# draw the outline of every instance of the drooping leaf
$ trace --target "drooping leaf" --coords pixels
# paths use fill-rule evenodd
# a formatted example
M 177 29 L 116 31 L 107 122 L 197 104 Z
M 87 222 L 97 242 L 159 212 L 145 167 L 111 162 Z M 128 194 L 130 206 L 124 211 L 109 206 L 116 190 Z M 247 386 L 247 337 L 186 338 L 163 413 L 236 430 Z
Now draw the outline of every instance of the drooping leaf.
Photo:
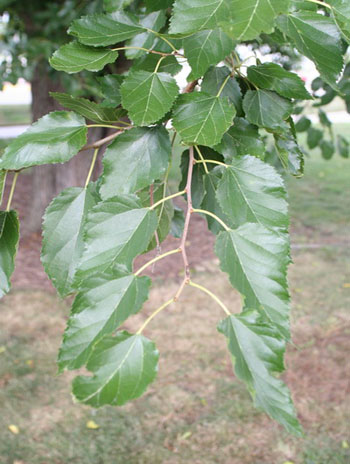
M 327 140 L 323 140 L 320 144 L 320 145 L 322 156 L 324 159 L 328 160 L 332 158 L 335 152 L 335 147 L 332 141 Z
M 17 212 L 12 210 L 13 211 L 0 211 L 0 298 L 10 291 L 11 284 L 10 280 L 15 267 L 15 257 L 17 252 L 19 239 L 19 222 Z
M 224 98 L 228 97 L 235 107 L 237 112 L 238 117 L 243 115 L 242 104 L 242 95 L 240 87 L 236 79 L 232 77 L 225 83 L 226 79 L 231 72 L 225 65 L 220 67 L 214 67 L 210 68 L 203 78 L 201 86 L 202 91 L 211 95 L 217 95 L 219 91 L 222 87 L 224 85 L 220 96 Z
M 329 128 L 333 125 L 332 124 L 326 113 L 321 109 L 319 109 L 318 114 L 321 125 L 322 125 Z
M 172 6 L 174 0 L 145 0 L 145 3 L 148 11 L 154 11 L 169 8 Z
M 193 169 L 191 187 L 192 198 L 193 208 L 199 208 L 202 202 L 203 198 L 205 194 L 204 181 L 204 174 L 203 167 L 199 164 L 194 164 Z M 181 167 L 182 177 L 179 187 L 180 190 L 184 189 L 186 185 L 188 173 L 188 165 L 189 153 L 187 149 L 182 155 L 180 169 Z
M 67 161 L 77 154 L 82 147 L 86 144 L 87 138 L 87 128 L 85 124 L 85 120 L 80 116 L 72 112 L 58 111 L 46 115 L 33 124 L 26 131 L 11 142 L 6 149 L 0 162 L 0 169 L 17 170 L 32 166 L 45 164 L 58 163 L 63 163 Z
M 133 193 L 140 189 L 151 185 L 154 181 L 163 177 L 168 167 L 171 151 L 171 146 L 169 136 L 167 130 L 162 126 L 148 128 L 135 128 L 125 132 L 119 136 L 107 149 L 103 161 L 104 169 L 100 191 L 102 198 L 107 199 L 119 194 Z
M 279 27 L 292 41 L 299 52 L 313 61 L 324 79 L 333 87 L 343 68 L 343 61 L 340 34 L 336 26 L 331 18 L 312 12 L 296 12 L 278 18 L 277 23 Z
M 120 87 L 123 81 L 124 77 L 120 75 L 116 74 L 108 74 L 101 77 L 96 77 L 100 85 L 100 89 L 105 99 L 100 105 L 106 108 L 115 108 L 121 104 L 121 100 Z
M 293 107 L 290 101 L 269 90 L 249 90 L 246 94 L 243 101 L 243 107 L 247 118 L 249 122 L 258 126 L 278 131 L 285 129 L 284 121 L 291 115 Z
M 287 266 L 290 260 L 289 255 L 289 243 L 286 236 L 281 235 L 259 224 L 248 223 L 235 230 L 224 231 L 219 234 L 216 241 L 215 251 L 220 260 L 221 269 L 228 274 L 232 285 L 244 296 L 245 307 L 258 310 L 272 323 L 287 340 L 290 336 L 289 329 L 289 296 L 286 275 Z
M 344 137 L 342 135 L 338 134 L 337 138 L 338 146 L 338 150 L 340 155 L 344 158 L 349 158 L 350 152 L 350 144 L 348 140 Z
M 118 120 L 122 115 L 122 110 L 117 110 L 110 108 L 106 108 L 94 102 L 87 99 L 83 98 L 74 97 L 69 94 L 56 92 L 50 92 L 50 95 L 56 100 L 64 107 L 75 112 L 92 121 L 102 124 L 112 124 L 118 121 Z
M 95 343 L 105 336 L 111 334 L 130 316 L 137 313 L 147 299 L 151 280 L 147 277 L 137 277 L 117 270 L 111 273 L 92 276 L 83 282 L 73 303 L 71 313 L 59 353 L 58 364 L 61 371 L 66 368 L 71 369 L 77 369 L 84 365 L 88 359 Z
M 164 10 L 160 10 L 146 15 L 142 15 L 139 17 L 140 25 L 147 29 L 157 32 L 165 25 L 166 20 L 166 16 Z M 155 33 L 146 31 L 138 34 L 125 43 L 126 47 L 138 47 L 142 48 L 151 49 L 156 39 Z M 144 51 L 136 49 L 127 49 L 125 52 L 127 59 L 134 59 L 139 57 L 146 52 Z
M 183 141 L 190 144 L 198 144 L 208 146 L 213 146 L 217 144 L 221 141 L 223 135 L 231 125 L 236 112 L 235 107 L 227 99 L 209 95 L 203 92 L 197 92 L 189 94 L 184 94 L 179 97 L 174 108 L 173 115 L 173 125 Z
M 303 81 L 297 74 L 290 72 L 275 63 L 265 63 L 260 65 L 248 67 L 247 75 L 249 80 L 259 88 L 273 90 L 283 97 L 306 100 L 312 98 L 306 89 Z
M 318 129 L 316 129 L 312 127 L 310 127 L 308 131 L 307 138 L 307 143 L 309 148 L 312 149 L 316 148 L 323 139 L 323 132 Z
M 73 393 L 78 401 L 95 407 L 99 407 L 107 404 L 114 405 L 121 405 L 142 395 L 148 386 L 156 378 L 159 354 L 153 342 L 141 335 L 133 335 L 123 330 L 114 337 L 105 337 L 96 344 L 87 364 L 87 369 L 94 373 L 94 377 L 80 376 L 73 381 Z
M 121 11 L 108 14 L 98 14 L 86 16 L 73 21 L 73 22 L 68 30 L 68 33 L 74 36 L 83 44 L 94 47 L 98 47 L 116 44 L 130 38 L 143 31 L 144 28 L 140 25 L 129 15 Z
M 276 329 L 265 321 L 257 311 L 248 310 L 237 316 L 232 315 L 222 320 L 217 329 L 227 337 L 228 347 L 233 360 L 237 377 L 245 382 L 254 400 L 256 406 L 264 411 L 272 418 L 280 423 L 291 433 L 298 436 L 303 436 L 302 429 L 298 421 L 289 391 L 283 382 L 273 374 L 284 371 L 283 359 L 285 348 L 285 342 Z
M 219 23 L 230 17 L 230 8 L 231 0 L 176 0 L 173 9 L 173 14 L 171 18 L 170 31 L 171 34 L 179 34 L 195 32 L 200 30 L 209 29 L 216 29 Z
M 333 8 L 331 9 L 333 18 L 338 27 L 342 34 L 344 39 L 350 44 L 350 3 L 346 0 L 329 0 L 328 4 Z
M 68 188 L 61 192 L 50 204 L 46 210 L 43 223 L 43 241 L 41 259 L 45 271 L 62 298 L 73 291 L 72 285 L 74 278 L 76 269 L 81 257 L 84 248 L 83 237 L 83 229 L 88 211 L 99 201 L 93 185 L 89 185 L 89 188 L 80 188 L 76 187 Z
M 171 222 L 170 233 L 170 234 L 176 238 L 181 238 L 183 232 L 185 220 L 184 211 L 180 208 L 175 205 L 174 206 L 174 214 Z
M 311 126 L 311 120 L 306 117 L 307 116 L 302 116 L 297 122 L 295 125 L 295 128 L 296 132 L 306 132 Z
M 248 222 L 254 223 L 255 222 L 269 228 L 286 231 L 289 225 L 287 195 L 282 178 L 275 170 L 274 168 L 255 157 L 249 156 L 245 156 L 232 159 L 231 165 L 224 169 L 223 175 L 217 189 L 217 197 L 222 208 L 225 214 L 231 218 L 235 225 L 237 227 Z
M 150 72 L 154 71 L 159 61 L 159 55 L 151 53 L 145 55 L 138 59 L 134 61 L 131 70 L 134 71 L 141 70 Z M 165 57 L 161 62 L 158 71 L 160 72 L 167 73 L 171 75 L 176 75 L 182 70 L 182 66 L 178 62 L 175 56 L 171 55 Z
M 128 75 L 121 86 L 122 103 L 124 108 L 127 109 L 129 116 L 133 121 L 135 125 L 145 126 L 157 122 L 170 110 L 179 91 L 179 89 L 174 78 L 169 74 L 159 72 L 135 71 Z
M 130 269 L 134 258 L 146 249 L 157 227 L 158 222 L 156 212 L 147 208 L 143 208 L 135 195 L 118 195 L 108 200 L 98 203 L 88 214 L 84 229 L 84 236 L 85 248 L 76 273 L 76 283 L 96 272 L 103 272 L 114 267 L 116 264 L 123 265 Z
M 58 71 L 63 71 L 67 73 L 76 73 L 85 70 L 96 72 L 104 68 L 106 64 L 112 63 L 118 58 L 118 51 L 113 51 L 112 49 L 96 48 L 88 47 L 73 40 L 71 43 L 64 45 L 55 52 L 50 59 L 50 65 Z
M 287 131 L 281 134 L 276 134 L 274 135 L 276 150 L 277 148 L 277 154 L 281 162 L 284 169 L 288 172 L 297 177 L 302 175 L 304 171 L 304 154 L 299 146 L 296 138 L 291 131 Z
M 221 142 L 219 145 L 215 146 L 215 150 L 223 155 L 227 163 L 230 163 L 232 159 L 238 156 L 243 156 L 248 154 L 262 158 L 265 152 L 265 147 L 264 143 L 260 137 L 257 127 L 251 124 L 243 118 L 236 118 L 234 121 L 234 125 L 225 133 Z
M 262 32 L 269 33 L 273 32 L 276 17 L 281 13 L 287 13 L 289 6 L 289 0 L 230 0 L 230 14 L 218 24 L 233 38 L 241 41 L 254 39 L 259 36 Z
M 231 53 L 234 47 L 234 41 L 229 37 L 220 29 L 216 29 L 214 30 L 206 30 L 200 31 L 184 39 L 183 43 L 185 54 L 192 69 L 191 78 L 194 79 L 202 77 L 209 67 L 218 63 Z

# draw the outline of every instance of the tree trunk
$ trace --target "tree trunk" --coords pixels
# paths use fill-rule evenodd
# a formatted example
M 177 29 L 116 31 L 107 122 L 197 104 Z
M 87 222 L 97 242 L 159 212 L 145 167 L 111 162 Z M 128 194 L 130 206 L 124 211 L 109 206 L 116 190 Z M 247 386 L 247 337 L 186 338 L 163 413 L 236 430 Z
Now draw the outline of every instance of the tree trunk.
M 76 156 L 68 162 L 64 164 L 38 166 L 33 169 L 31 210 L 29 215 L 28 228 L 30 232 L 36 231 L 40 228 L 43 214 L 45 209 L 52 199 L 56 195 L 65 188 L 72 186 L 80 186 L 84 183 L 89 167 L 91 161 L 92 151 L 85 151 Z M 31 83 L 32 99 L 32 118 L 33 122 L 49 112 L 62 109 L 56 101 L 48 95 L 50 91 L 62 91 L 63 89 L 56 73 L 56 80 L 52 80 L 44 63 L 39 63 L 36 68 L 33 79 Z

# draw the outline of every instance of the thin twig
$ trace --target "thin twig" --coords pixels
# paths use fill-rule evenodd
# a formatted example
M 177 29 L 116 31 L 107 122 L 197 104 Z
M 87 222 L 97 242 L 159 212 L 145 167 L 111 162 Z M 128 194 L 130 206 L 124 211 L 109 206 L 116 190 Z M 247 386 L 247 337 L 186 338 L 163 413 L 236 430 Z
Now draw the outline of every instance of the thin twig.
M 81 151 L 85 151 L 91 149 L 95 149 L 99 148 L 106 143 L 107 143 L 115 138 L 125 131 L 118 131 L 108 136 L 82 148 Z
M 199 81 L 198 79 L 195 80 L 189 83 L 188 84 L 183 91 L 183 93 L 189 93 L 193 92 L 195 88 Z

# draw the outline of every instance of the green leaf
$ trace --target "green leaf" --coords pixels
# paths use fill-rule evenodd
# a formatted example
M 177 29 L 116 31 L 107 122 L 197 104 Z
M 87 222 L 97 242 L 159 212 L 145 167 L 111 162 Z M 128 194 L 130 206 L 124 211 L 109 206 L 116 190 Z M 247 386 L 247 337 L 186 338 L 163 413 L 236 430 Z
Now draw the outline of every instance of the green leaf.
M 148 277 L 136 277 L 132 275 L 128 275 L 120 271 L 115 271 L 112 273 L 93 276 L 84 281 L 73 303 L 71 313 L 59 353 L 58 362 L 60 371 L 66 368 L 71 369 L 77 369 L 83 366 L 88 360 L 94 346 L 103 336 L 112 334 L 129 316 L 137 313 L 147 299 L 151 282 Z
M 235 107 L 226 99 L 209 95 L 203 92 L 195 92 L 197 93 L 184 94 L 179 97 L 176 103 L 173 113 L 173 125 L 183 141 L 189 144 L 198 144 L 208 146 L 212 146 L 218 144 L 221 140 L 223 135 L 231 125 L 236 112 Z
M 280 135 L 278 134 L 274 134 L 275 141 L 275 145 L 277 150 L 277 154 L 281 162 L 284 169 L 289 172 L 294 176 L 298 177 L 302 175 L 304 171 L 304 155 L 300 148 L 296 139 L 291 132 L 286 132 Z
M 323 140 L 320 145 L 322 156 L 324 159 L 328 160 L 332 158 L 335 152 L 335 147 L 332 141 L 324 140 Z
M 100 191 L 102 198 L 107 199 L 112 197 L 118 194 L 133 193 L 152 184 L 155 180 L 160 179 L 164 176 L 168 167 L 171 151 L 171 146 L 167 130 L 162 126 L 148 128 L 135 128 L 125 132 L 119 136 L 113 143 L 108 146 L 103 161 L 104 169 Z
M 74 97 L 69 94 L 62 93 L 56 92 L 50 92 L 50 95 L 64 107 L 68 109 L 72 110 L 81 115 L 87 119 L 98 123 L 105 124 L 112 124 L 118 121 L 118 120 L 122 115 L 121 111 L 118 111 L 111 108 L 106 108 L 94 102 L 87 99 L 83 98 Z
M 80 116 L 72 112 L 58 111 L 46 115 L 33 124 L 24 133 L 20 135 L 9 144 L 4 153 L 0 162 L 0 169 L 17 170 L 36 165 L 59 163 L 63 163 L 67 161 L 77 154 L 86 143 L 87 139 L 87 128 L 85 124 L 85 120 Z
M 84 236 L 85 248 L 76 275 L 76 283 L 95 272 L 103 272 L 113 267 L 117 264 L 122 264 L 131 269 L 132 262 L 135 257 L 145 251 L 157 227 L 158 222 L 156 212 L 142 206 L 135 195 L 120 195 L 97 204 L 89 213 L 84 228 Z
M 191 79 L 195 79 L 204 75 L 204 74 L 210 66 L 218 63 L 231 53 L 234 47 L 234 41 L 229 37 L 220 29 L 213 30 L 206 30 L 200 31 L 184 39 L 183 45 L 185 54 L 192 69 Z
M 344 137 L 342 135 L 338 134 L 337 138 L 338 146 L 338 150 L 340 155 L 344 158 L 349 158 L 350 152 L 350 144 L 348 140 Z
M 273 375 L 284 370 L 283 358 L 285 349 L 285 342 L 274 327 L 264 321 L 257 311 L 248 310 L 237 316 L 232 315 L 222 320 L 217 329 L 227 337 L 228 346 L 234 364 L 237 377 L 245 382 L 254 400 L 256 406 L 264 411 L 272 418 L 280 423 L 291 433 L 298 436 L 303 436 L 302 429 L 298 421 L 289 391 L 283 382 Z
M 312 149 L 316 148 L 323 139 L 323 132 L 319 130 L 312 127 L 310 127 L 308 131 L 307 139 L 307 143 L 309 148 Z
M 110 49 L 105 49 L 101 48 L 99 49 L 88 47 L 77 42 L 74 41 L 61 47 L 54 53 L 50 59 L 50 65 L 58 71 L 63 71 L 67 73 L 76 73 L 85 70 L 95 72 L 104 68 L 106 64 L 112 63 L 118 58 L 118 51 L 114 51 Z
M 222 172 L 220 167 L 216 167 L 205 176 L 204 180 L 204 184 L 205 194 L 201 205 L 201 209 L 211 212 L 224 221 L 225 224 L 230 225 L 232 224 L 231 218 L 226 215 L 223 211 L 218 201 L 217 194 L 217 188 L 220 181 L 222 177 Z M 223 230 L 223 227 L 219 224 L 217 220 L 206 214 L 206 218 L 209 230 L 216 235 Z
M 210 68 L 203 78 L 201 86 L 201 90 L 206 93 L 216 96 L 224 83 L 227 77 L 231 72 L 225 65 L 220 67 L 214 67 Z M 220 95 L 222 98 L 228 97 L 235 107 L 237 112 L 238 117 L 243 115 L 242 102 L 242 95 L 240 87 L 236 79 L 232 77 L 228 80 L 224 86 Z
M 343 61 L 340 34 L 336 26 L 331 18 L 312 12 L 299 12 L 279 17 L 277 23 L 279 27 L 292 41 L 299 52 L 313 61 L 322 76 L 330 85 L 334 86 L 343 68 Z
M 332 15 L 334 20 L 342 34 L 344 39 L 350 44 L 350 3 L 346 0 L 330 0 L 327 2 L 332 8 Z
M 73 22 L 68 30 L 68 33 L 76 37 L 83 44 L 95 47 L 111 45 L 133 37 L 144 29 L 141 25 L 137 24 L 133 18 L 124 12 L 118 11 L 110 14 L 97 14 L 83 17 L 74 21 Z
M 318 114 L 321 125 L 322 125 L 329 128 L 333 125 L 332 124 L 327 115 L 322 109 L 319 109 Z
M 106 108 L 115 108 L 121 104 L 121 100 L 120 87 L 124 79 L 124 77 L 120 75 L 116 74 L 108 74 L 101 77 L 97 77 L 97 81 L 98 81 L 100 85 L 100 89 L 105 99 L 100 105 Z
M 104 5 L 104 9 L 108 12 L 112 12 L 111 13 L 116 11 L 121 10 L 127 6 L 131 3 L 132 3 L 132 0 L 103 0 Z
M 105 337 L 96 344 L 87 365 L 88 370 L 94 373 L 94 377 L 80 376 L 73 380 L 73 393 L 78 401 L 95 407 L 99 407 L 107 404 L 114 405 L 121 405 L 142 395 L 150 383 L 154 381 L 156 375 L 159 355 L 154 343 L 141 335 L 133 335 L 123 330 L 114 337 Z
M 255 157 L 249 156 L 245 156 L 232 159 L 232 165 L 224 169 L 224 173 L 217 189 L 217 197 L 224 213 L 229 216 L 237 227 L 248 222 L 256 222 L 268 228 L 272 228 L 283 231 L 287 230 L 289 225 L 287 195 L 283 181 L 280 175 L 276 172 L 274 168 Z
M 172 6 L 174 0 L 145 0 L 145 3 L 148 11 L 152 11 L 164 9 L 169 8 Z
M 225 133 L 221 142 L 219 145 L 215 146 L 215 150 L 223 155 L 227 163 L 230 163 L 232 159 L 238 156 L 243 156 L 249 154 L 258 157 L 263 157 L 265 152 L 265 147 L 264 143 L 261 139 L 257 127 L 251 124 L 243 118 L 236 118 L 234 121 L 234 125 Z
M 203 198 L 205 194 L 204 181 L 204 174 L 203 167 L 199 164 L 194 164 L 193 169 L 191 186 L 192 202 L 194 208 L 199 208 L 202 202 Z M 189 151 L 187 150 L 182 153 L 180 169 L 182 174 L 181 182 L 179 186 L 179 190 L 183 190 L 186 186 L 188 173 L 188 169 Z
M 200 30 L 209 29 L 216 29 L 219 23 L 230 16 L 230 5 L 233 0 L 176 0 L 173 9 L 173 15 L 171 18 L 170 30 L 168 31 L 172 34 L 180 34 L 192 32 L 196 32 Z
M 6 181 L 7 175 L 7 171 L 5 170 L 0 170 L 0 205 L 2 204 L 3 200 L 4 193 Z
M 243 102 L 243 108 L 249 122 L 258 126 L 278 131 L 282 130 L 286 127 L 283 124 L 286 119 L 291 115 L 293 107 L 290 101 L 280 96 L 276 93 L 268 90 L 255 90 L 253 91 L 249 90 L 245 95 Z
M 151 53 L 145 55 L 138 59 L 134 61 L 132 66 L 131 71 L 144 70 L 144 71 L 153 72 L 157 65 L 159 61 L 159 55 Z M 182 66 L 178 62 L 174 55 L 166 56 L 161 62 L 158 71 L 174 75 L 178 74 L 182 70 Z
M 289 254 L 289 243 L 286 236 L 282 236 L 271 230 L 266 228 L 259 224 L 248 223 L 235 230 L 224 231 L 219 234 L 216 241 L 215 251 L 220 260 L 222 270 L 228 273 L 231 283 L 244 297 L 245 307 L 258 310 L 277 328 L 284 338 L 289 339 L 289 297 L 286 274 L 288 265 L 290 261 Z
M 98 201 L 94 186 L 90 185 L 87 189 L 75 187 L 66 189 L 59 194 L 50 204 L 46 210 L 43 222 L 43 241 L 41 259 L 45 271 L 62 298 L 73 291 L 72 285 L 77 267 L 81 257 L 84 248 L 83 237 L 83 227 L 86 219 L 87 213 Z
M 267 63 L 256 66 L 249 66 L 247 73 L 248 79 L 259 88 L 272 90 L 276 92 L 280 95 L 287 98 L 301 99 L 304 100 L 312 98 L 306 89 L 303 81 L 297 74 L 287 71 L 280 66 L 274 63 Z
M 296 132 L 306 132 L 311 126 L 311 120 L 306 117 L 307 116 L 302 116 L 297 122 L 295 125 L 295 128 Z
M 166 16 L 164 10 L 160 10 L 146 15 L 140 15 L 140 23 L 145 29 L 149 29 L 157 33 L 165 24 L 166 20 Z M 156 39 L 155 33 L 145 31 L 135 36 L 124 44 L 128 47 L 139 47 L 149 49 L 151 49 Z M 135 49 L 127 49 L 125 52 L 126 57 L 129 59 L 134 59 L 139 57 L 145 53 L 144 51 Z
M 127 76 L 121 87 L 122 105 L 128 112 L 135 125 L 145 126 L 158 121 L 170 110 L 179 92 L 179 89 L 174 78 L 170 74 L 144 71 L 134 71 Z
M 174 215 L 171 222 L 170 233 L 170 234 L 176 238 L 181 238 L 181 237 L 183 233 L 185 220 L 184 211 L 180 208 L 175 205 L 174 206 Z
M 275 23 L 275 18 L 281 13 L 287 13 L 289 6 L 289 0 L 230 0 L 230 6 L 231 14 L 221 20 L 219 24 L 232 38 L 242 41 L 254 39 L 259 36 L 262 32 L 269 33 L 273 32 Z
M 11 285 L 10 279 L 15 267 L 15 257 L 17 252 L 19 239 L 19 222 L 17 212 L 13 211 L 6 212 L 4 211 L 0 211 L 0 298 L 2 298 L 5 294 L 9 292 Z

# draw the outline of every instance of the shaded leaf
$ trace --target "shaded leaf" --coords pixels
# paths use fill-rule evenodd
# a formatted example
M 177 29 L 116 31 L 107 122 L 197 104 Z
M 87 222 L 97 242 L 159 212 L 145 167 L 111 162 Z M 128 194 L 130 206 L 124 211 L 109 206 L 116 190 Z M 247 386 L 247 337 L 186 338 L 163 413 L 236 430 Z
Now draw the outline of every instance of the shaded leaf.
M 110 49 L 104 49 L 102 48 L 98 49 L 86 46 L 74 41 L 61 47 L 54 53 L 50 59 L 50 65 L 58 71 L 63 71 L 67 73 L 76 73 L 85 70 L 95 72 L 104 68 L 106 64 L 112 63 L 118 58 L 118 51 L 114 51 Z
M 338 146 L 339 154 L 344 158 L 349 158 L 350 152 L 350 144 L 348 140 L 346 138 L 339 134 L 337 137 Z
M 68 109 L 72 110 L 86 118 L 92 121 L 103 124 L 112 124 L 118 121 L 118 120 L 122 115 L 122 110 L 117 111 L 111 108 L 106 108 L 94 102 L 87 99 L 83 98 L 74 97 L 69 94 L 62 93 L 56 92 L 50 92 L 50 95 L 64 107 Z
M 6 181 L 7 175 L 7 171 L 5 170 L 0 170 L 0 205 L 2 204 L 3 200 L 4 193 Z
M 304 171 L 304 155 L 298 144 L 296 139 L 291 132 L 286 132 L 280 135 L 278 134 L 274 134 L 275 141 L 275 145 L 277 150 L 277 154 L 281 162 L 284 169 L 290 173 L 295 176 L 301 176 Z
M 320 145 L 322 156 L 324 159 L 328 160 L 332 158 L 335 152 L 335 147 L 332 141 L 324 140 L 320 143 Z
M 264 321 L 257 311 L 248 311 L 236 316 L 230 315 L 218 325 L 218 330 L 227 337 L 228 346 L 234 364 L 237 377 L 245 382 L 254 400 L 256 406 L 264 411 L 272 418 L 280 423 L 291 433 L 298 436 L 303 436 L 302 429 L 298 421 L 289 391 L 283 382 L 273 375 L 284 370 L 283 358 L 285 349 L 285 342 L 274 327 Z
M 198 92 L 190 94 L 183 94 L 177 100 L 173 113 L 173 125 L 183 141 L 190 144 L 197 144 L 211 146 L 218 144 L 221 140 L 223 135 L 231 125 L 236 112 L 234 106 L 226 99 L 209 95 L 203 92 Z
M 95 186 L 89 185 L 87 189 L 76 187 L 68 188 L 61 192 L 50 204 L 46 210 L 43 221 L 43 238 L 41 260 L 45 271 L 62 298 L 73 291 L 72 285 L 74 278 L 76 269 L 80 260 L 84 248 L 83 237 L 83 229 L 87 213 L 99 200 L 95 191 Z
M 163 8 L 161 11 L 157 11 L 146 15 L 141 15 L 139 18 L 140 25 L 147 29 L 157 32 L 165 25 L 166 20 L 166 16 Z M 156 39 L 155 33 L 145 31 L 138 34 L 124 44 L 128 47 L 139 47 L 149 49 L 151 49 Z M 126 49 L 125 52 L 127 59 L 134 59 L 139 57 L 146 52 L 145 51 L 134 49 Z
M 159 354 L 155 347 L 154 343 L 141 335 L 133 335 L 123 330 L 114 337 L 105 337 L 96 344 L 87 365 L 87 369 L 94 373 L 94 377 L 80 376 L 73 380 L 73 393 L 78 401 L 95 407 L 99 407 L 107 404 L 114 405 L 121 405 L 142 395 L 148 386 L 156 378 Z
M 176 238 L 181 238 L 183 232 L 185 220 L 184 211 L 180 208 L 175 205 L 174 206 L 174 214 L 171 222 L 170 233 L 170 234 Z
M 144 28 L 140 25 L 129 15 L 122 11 L 118 11 L 110 14 L 96 14 L 82 17 L 82 18 L 73 21 L 73 22 L 68 30 L 68 33 L 76 37 L 83 44 L 96 47 L 111 45 L 131 38 L 142 31 Z
M 284 128 L 283 122 L 291 115 L 293 107 L 290 101 L 280 96 L 276 93 L 268 90 L 255 90 L 253 91 L 249 90 L 245 95 L 243 102 L 243 107 L 247 118 L 249 122 L 258 126 L 278 131 Z
M 220 29 L 216 29 L 214 30 L 206 30 L 200 31 L 184 39 L 183 43 L 185 55 L 187 58 L 192 70 L 191 79 L 195 79 L 204 75 L 204 74 L 210 66 L 218 63 L 231 53 L 234 47 L 234 41 L 229 37 Z
M 117 270 L 111 273 L 92 276 L 84 281 L 73 303 L 71 313 L 59 353 L 58 362 L 60 371 L 66 368 L 71 369 L 78 369 L 87 362 L 95 344 L 106 335 L 110 335 L 130 316 L 137 313 L 147 299 L 151 282 L 148 277 L 136 277 Z
M 296 132 L 306 132 L 311 126 L 311 120 L 306 117 L 307 116 L 302 116 L 297 122 L 295 125 L 295 128 Z
M 276 172 L 274 168 L 255 157 L 249 156 L 245 156 L 233 159 L 230 166 L 224 169 L 223 175 L 217 189 L 217 197 L 222 208 L 225 214 L 230 217 L 235 226 L 237 227 L 248 222 L 256 222 L 268 228 L 274 228 L 279 230 L 286 231 L 289 225 L 287 195 L 283 181 L 280 175 Z
M 80 116 L 72 112 L 58 111 L 47 114 L 29 127 L 24 133 L 20 135 L 9 144 L 4 153 L 0 162 L 0 169 L 17 170 L 36 165 L 56 163 L 63 163 L 67 161 L 77 154 L 86 143 L 87 139 L 87 128 L 85 124 L 85 120 Z
M 132 72 L 138 70 L 142 70 L 150 72 L 153 72 L 157 65 L 159 60 L 159 55 L 150 53 L 145 55 L 142 57 L 134 61 L 132 68 L 131 67 Z M 181 71 L 182 67 L 178 62 L 174 55 L 166 56 L 161 62 L 158 71 L 160 72 L 167 73 L 171 75 L 176 75 Z
M 287 71 L 280 66 L 274 63 L 265 63 L 260 65 L 248 67 L 247 75 L 249 80 L 259 88 L 272 90 L 276 92 L 280 95 L 287 98 L 301 99 L 304 100 L 312 98 L 306 89 L 303 81 L 297 74 Z
M 120 75 L 116 74 L 108 74 L 104 76 L 96 77 L 100 85 L 100 89 L 105 99 L 100 105 L 106 108 L 114 108 L 120 105 L 121 101 L 120 86 L 123 81 L 124 77 Z
M 316 148 L 323 139 L 323 132 L 319 130 L 312 127 L 310 127 L 308 131 L 307 138 L 307 143 L 309 148 L 312 149 Z
M 103 0 L 104 5 L 104 9 L 108 12 L 114 12 L 122 9 L 132 3 L 132 0 Z
M 287 13 L 289 6 L 289 0 L 230 0 L 230 7 L 231 13 L 218 24 L 232 37 L 241 41 L 254 39 L 259 36 L 262 32 L 269 33 L 273 32 L 276 17 L 281 13 Z
M 193 32 L 206 29 L 216 29 L 219 23 L 230 16 L 230 12 L 231 0 L 176 0 L 173 7 L 173 14 L 171 18 L 170 28 L 169 32 L 172 34 L 179 34 Z
M 299 52 L 313 61 L 322 76 L 330 85 L 334 85 L 342 70 L 343 66 L 343 61 L 340 34 L 336 26 L 331 18 L 312 12 L 298 12 L 283 16 L 278 17 L 277 23 L 279 27 L 292 41 Z
M 232 285 L 244 296 L 245 307 L 258 310 L 274 325 L 285 338 L 289 340 L 289 296 L 286 276 L 287 266 L 290 260 L 289 255 L 289 243 L 286 236 L 279 235 L 275 232 L 258 224 L 247 223 L 235 230 L 224 231 L 219 234 L 216 241 L 215 251 L 220 260 L 221 269 L 228 274 Z
M 168 167 L 171 151 L 171 146 L 168 131 L 162 126 L 148 128 L 135 128 L 125 132 L 119 136 L 107 148 L 103 161 L 104 169 L 100 191 L 102 198 L 107 199 L 121 193 L 133 193 L 140 189 L 151 185 L 154 181 L 163 177 Z
M 102 272 L 112 268 L 117 264 L 123 264 L 130 270 L 134 258 L 146 249 L 157 227 L 158 222 L 156 213 L 148 208 L 143 208 L 135 195 L 120 195 L 97 204 L 89 213 L 84 228 L 84 236 L 85 248 L 76 275 L 76 283 L 96 272 Z
M 10 280 L 15 267 L 15 257 L 17 252 L 19 239 L 19 222 L 17 212 L 12 210 L 8 212 L 4 211 L 0 211 L 0 298 L 10 291 L 11 285 Z
M 158 121 L 170 110 L 179 92 L 179 89 L 174 78 L 170 74 L 144 71 L 132 71 L 126 78 L 121 86 L 122 106 L 127 110 L 130 117 L 133 121 L 135 125 L 145 126 Z

